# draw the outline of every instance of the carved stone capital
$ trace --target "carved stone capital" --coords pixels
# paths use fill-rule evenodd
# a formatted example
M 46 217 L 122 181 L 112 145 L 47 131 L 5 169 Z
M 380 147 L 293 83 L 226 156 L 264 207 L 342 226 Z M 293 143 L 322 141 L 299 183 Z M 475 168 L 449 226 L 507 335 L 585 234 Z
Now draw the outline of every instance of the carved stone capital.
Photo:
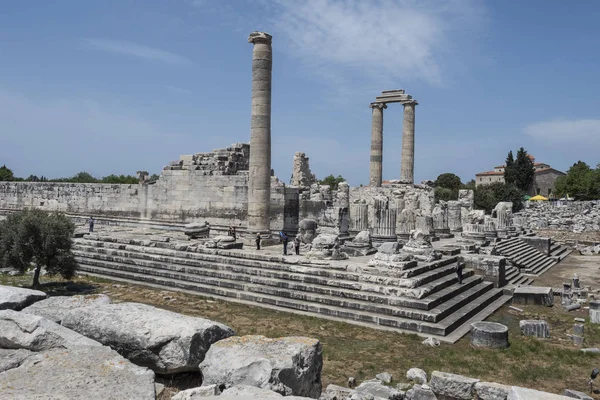
M 272 42 L 272 35 L 269 34 L 265 32 L 259 32 L 255 31 L 250 34 L 248 38 L 248 42 L 254 44 L 260 43 L 263 44 L 269 44 L 269 46 Z
M 387 104 L 378 102 L 372 102 L 369 107 L 372 108 L 388 109 L 387 108 Z

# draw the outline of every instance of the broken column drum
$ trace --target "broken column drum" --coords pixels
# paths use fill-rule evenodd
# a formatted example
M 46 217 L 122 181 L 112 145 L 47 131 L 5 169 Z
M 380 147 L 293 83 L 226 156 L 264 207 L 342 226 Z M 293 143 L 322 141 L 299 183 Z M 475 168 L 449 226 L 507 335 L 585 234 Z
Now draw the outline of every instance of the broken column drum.
M 510 217 L 506 209 L 502 208 L 497 211 L 497 216 L 496 220 L 497 232 L 498 237 L 503 238 L 509 237 L 508 236 L 509 221 Z
M 493 240 L 497 238 L 498 234 L 497 235 L 496 225 L 493 220 L 489 220 L 484 223 L 483 227 L 485 238 L 489 240 Z
M 252 103 L 248 193 L 248 232 L 257 232 L 266 234 L 270 232 L 270 208 L 271 200 L 270 196 L 271 180 L 271 99 L 272 65 L 272 36 L 263 32 L 252 32 L 247 41 L 253 44 L 252 77 Z
M 414 143 L 415 135 L 415 108 L 417 101 L 404 103 L 404 113 L 403 128 L 401 162 L 401 169 L 400 180 L 406 183 L 414 183 L 414 151 L 415 147 Z
M 382 185 L 382 166 L 383 144 L 383 110 L 388 106 L 383 103 L 371 103 L 370 107 L 372 108 L 372 125 L 371 140 L 370 163 L 370 186 L 379 187 Z
M 508 335 L 508 328 L 504 325 L 498 323 L 483 321 L 479 322 L 476 322 L 471 325 L 470 341 L 473 346 L 483 348 L 506 348 L 509 346 Z
M 406 207 L 400 214 L 399 219 L 397 235 L 399 239 L 408 240 L 410 237 L 412 231 L 416 229 L 416 218 L 415 211 Z
M 397 240 L 396 235 L 396 217 L 397 211 L 394 209 L 377 209 L 374 216 L 372 238 L 376 242 L 393 242 Z
M 363 231 L 369 230 L 368 219 L 368 205 L 359 203 L 360 204 L 350 204 L 350 232 L 353 234 Z
M 447 204 L 448 224 L 451 232 L 462 232 L 463 228 L 461 216 L 461 203 L 457 201 L 449 201 Z

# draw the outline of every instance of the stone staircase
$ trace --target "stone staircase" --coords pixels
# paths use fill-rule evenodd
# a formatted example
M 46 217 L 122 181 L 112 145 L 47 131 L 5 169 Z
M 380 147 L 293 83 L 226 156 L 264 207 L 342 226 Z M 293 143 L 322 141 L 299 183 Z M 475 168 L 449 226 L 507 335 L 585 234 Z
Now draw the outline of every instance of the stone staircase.
M 518 268 L 511 264 L 509 265 L 507 264 L 505 271 L 505 277 L 509 285 L 522 286 L 530 285 L 533 281 L 533 279 L 521 273 Z
M 508 258 L 515 266 L 519 267 L 522 273 L 530 275 L 539 276 L 568 255 L 568 249 L 561 246 L 553 245 L 552 250 L 553 253 L 549 257 L 518 237 L 499 241 L 496 245 L 496 250 L 499 254 Z
M 417 333 L 422 336 L 434 336 L 440 340 L 454 342 L 467 333 L 471 322 L 483 320 L 511 298 L 470 270 L 463 271 L 463 285 L 458 285 L 455 270 L 457 257 L 451 256 L 429 263 L 419 263 L 406 270 L 404 276 L 398 277 L 364 266 L 357 267 L 351 263 L 322 261 L 316 262 L 241 250 L 221 250 L 167 243 L 150 243 L 141 240 L 92 236 L 75 239 L 73 251 L 80 265 L 80 273 L 106 278 L 189 292 L 215 298 L 334 319 L 377 328 Z

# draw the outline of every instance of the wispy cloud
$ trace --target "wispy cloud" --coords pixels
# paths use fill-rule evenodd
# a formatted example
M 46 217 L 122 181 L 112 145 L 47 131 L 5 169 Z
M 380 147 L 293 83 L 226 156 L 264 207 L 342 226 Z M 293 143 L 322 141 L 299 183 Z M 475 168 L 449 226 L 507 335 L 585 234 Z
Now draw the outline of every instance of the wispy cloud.
M 295 1 L 275 0 L 275 15 L 273 25 L 274 34 L 283 35 L 284 48 L 291 55 L 299 58 L 307 67 L 325 77 L 333 75 L 353 76 L 381 81 L 382 78 L 404 82 L 408 80 L 419 80 L 436 85 L 443 83 L 446 64 L 451 61 L 460 62 L 460 57 L 455 51 L 463 39 L 467 39 L 473 31 L 479 30 L 484 19 L 484 12 L 480 3 L 468 0 L 435 0 L 430 1 L 398 0 L 345 1 L 341 0 L 299 0 Z M 279 40 L 276 36 L 274 44 Z
M 525 134 L 535 139 L 542 140 L 549 143 L 558 144 L 568 142 L 582 141 L 593 142 L 600 142 L 600 119 L 577 119 L 573 120 L 565 119 L 555 119 L 551 120 L 529 124 L 523 130 Z
M 176 86 L 170 85 L 164 85 L 164 88 L 168 91 L 172 93 L 179 94 L 188 94 L 192 93 L 192 91 L 188 89 Z
M 108 52 L 136 57 L 147 60 L 152 61 L 165 63 L 173 65 L 188 65 L 192 63 L 188 58 L 163 50 L 147 46 L 126 41 L 94 38 L 87 38 L 85 40 L 89 45 Z

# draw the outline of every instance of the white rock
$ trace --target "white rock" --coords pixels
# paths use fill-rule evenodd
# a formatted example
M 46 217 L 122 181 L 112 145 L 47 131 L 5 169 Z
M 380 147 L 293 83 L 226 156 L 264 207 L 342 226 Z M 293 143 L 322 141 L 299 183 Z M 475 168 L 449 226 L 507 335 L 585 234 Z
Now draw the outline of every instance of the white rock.
M 431 374 L 431 379 L 429 384 L 433 392 L 437 394 L 459 400 L 471 400 L 475 393 L 475 384 L 479 382 L 479 380 L 471 378 L 453 374 L 436 371 Z
M 373 379 L 371 380 L 363 381 L 355 390 L 360 394 L 370 394 L 376 398 L 391 399 L 393 400 L 402 398 L 402 394 L 394 388 L 387 386 L 383 385 L 382 381 L 378 379 Z
M 191 400 L 204 399 L 209 396 L 217 396 L 221 393 L 216 385 L 207 385 L 209 386 L 204 386 L 190 389 L 182 391 L 173 396 L 170 400 Z
M 16 400 L 49 399 L 78 399 L 95 400 L 122 399 L 155 400 L 154 373 L 146 368 L 134 365 L 106 346 L 75 346 L 67 349 L 58 348 L 38 353 L 34 353 L 23 361 L 19 366 L 0 373 L 0 398 Z
M 91 295 L 83 296 L 79 295 L 73 296 L 61 296 L 51 297 L 37 302 L 30 306 L 23 309 L 21 312 L 40 316 L 60 324 L 65 314 L 71 310 L 76 308 L 100 305 L 112 303 L 110 299 L 106 294 L 100 294 L 96 295 Z
M 27 358 L 33 354 L 31 351 L 24 349 L 0 349 L 0 373 L 10 369 L 15 368 L 21 365 Z
M 197 370 L 208 349 L 214 342 L 233 335 L 233 330 L 226 325 L 205 319 L 187 316 L 143 304 L 133 303 L 121 303 L 75 309 L 66 314 L 62 322 L 63 325 L 113 348 L 136 364 L 150 368 L 158 373 L 167 374 Z
M 417 368 L 412 368 L 407 371 L 406 378 L 409 380 L 421 385 L 427 383 L 427 375 L 425 371 L 421 369 Z
M 0 312 L 0 348 L 11 349 L 24 349 L 34 351 L 40 351 L 57 348 L 70 348 L 74 346 L 101 346 L 101 344 L 42 317 L 11 310 L 4 310 Z
M 508 395 L 507 399 L 510 400 L 566 400 L 571 398 L 564 396 L 539 391 L 531 389 L 514 386 L 511 386 Z
M 222 394 L 218 396 L 213 396 L 198 398 L 204 400 L 251 400 L 262 399 L 269 400 L 267 399 L 296 400 L 311 400 L 311 398 L 295 396 L 283 396 L 277 393 L 267 389 L 263 389 L 247 385 L 240 385 L 224 390 Z
M 231 337 L 213 344 L 207 353 L 205 359 L 200 366 L 204 379 L 203 385 L 215 384 L 219 387 L 229 388 L 238 385 L 248 385 L 271 390 L 286 396 L 294 395 L 318 398 L 321 392 L 322 349 L 319 340 L 303 337 L 291 337 L 272 339 L 261 336 L 245 336 L 241 337 Z
M 392 382 L 392 375 L 387 372 L 382 372 L 384 373 L 377 374 L 376 377 L 378 379 L 383 382 L 383 383 L 388 384 Z
M 483 400 L 506 400 L 507 398 L 510 387 L 502 384 L 487 382 L 479 382 L 475 384 L 475 390 L 478 399 Z
M 335 244 L 336 242 L 337 236 L 332 234 L 319 234 L 319 235 L 315 237 L 312 243 L 312 249 L 319 250 L 332 248 Z
M 0 310 L 12 309 L 18 311 L 37 301 L 43 300 L 47 297 L 46 293 L 36 290 L 7 286 L 0 286 Z

